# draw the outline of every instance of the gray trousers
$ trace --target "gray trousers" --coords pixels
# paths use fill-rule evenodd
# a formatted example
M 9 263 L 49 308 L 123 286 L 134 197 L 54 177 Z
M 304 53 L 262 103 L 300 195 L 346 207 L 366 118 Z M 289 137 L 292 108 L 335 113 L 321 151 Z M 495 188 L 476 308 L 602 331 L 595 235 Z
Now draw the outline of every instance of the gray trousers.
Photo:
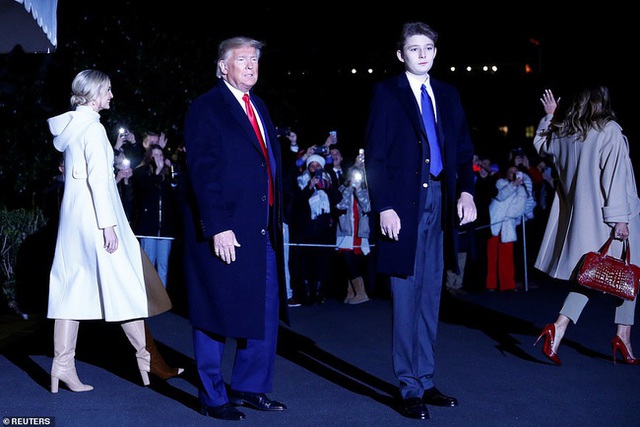
M 573 291 L 568 294 L 560 311 L 561 314 L 567 317 L 575 324 L 576 324 L 584 308 L 589 300 L 589 297 L 584 294 L 574 291 Z M 636 300 L 631 301 L 626 300 L 616 307 L 615 314 L 614 323 L 624 325 L 634 325 L 634 320 Z

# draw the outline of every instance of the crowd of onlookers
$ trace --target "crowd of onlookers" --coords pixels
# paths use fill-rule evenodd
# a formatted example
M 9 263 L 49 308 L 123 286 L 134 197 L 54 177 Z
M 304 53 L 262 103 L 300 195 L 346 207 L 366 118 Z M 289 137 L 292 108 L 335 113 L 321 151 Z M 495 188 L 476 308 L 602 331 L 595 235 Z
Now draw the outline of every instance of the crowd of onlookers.
M 372 260 L 375 255 L 375 242 L 369 228 L 376 226 L 371 211 L 364 165 L 366 154 L 361 148 L 354 158 L 345 158 L 333 133 L 322 143 L 299 148 L 296 132 L 281 129 L 279 133 L 287 156 L 284 163 L 288 169 L 285 175 L 288 277 L 287 282 L 289 305 L 293 307 L 321 303 L 328 297 L 338 298 L 351 305 L 368 301 L 370 295 L 385 298 L 389 297 L 388 284 L 376 274 Z M 448 271 L 444 278 L 446 287 L 452 294 L 470 291 L 517 291 L 523 287 L 527 266 L 532 265 L 546 221 L 554 192 L 554 176 L 548 160 L 518 148 L 506 153 L 503 160 L 480 155 L 474 157 L 476 184 L 475 202 L 478 208 L 478 220 L 460 228 L 459 272 Z
M 290 307 L 323 303 L 327 297 L 341 298 L 346 304 L 359 304 L 369 300 L 368 292 L 373 291 L 375 282 L 370 268 L 369 219 L 371 210 L 364 166 L 365 152 L 361 148 L 352 161 L 345 158 L 337 142 L 336 132 L 332 131 L 321 144 L 313 144 L 304 149 L 299 148 L 296 133 L 288 129 L 279 132 L 285 151 L 284 165 L 285 223 L 288 230 L 286 244 L 289 274 L 287 278 L 288 302 Z
M 475 200 L 479 215 L 475 222 L 463 228 L 460 233 L 461 247 L 459 258 L 461 272 L 448 271 L 445 277 L 447 289 L 454 294 L 465 290 L 517 291 L 522 288 L 528 266 L 533 265 L 548 216 L 554 193 L 554 172 L 547 160 L 534 154 L 528 154 L 523 148 L 517 148 L 510 151 L 504 160 L 495 160 L 487 156 L 479 155 L 474 156 L 474 169 L 476 176 Z
M 283 149 L 285 212 L 285 253 L 288 302 L 290 307 L 323 303 L 328 298 L 338 299 L 348 304 L 363 304 L 371 297 L 386 298 L 390 296 L 387 282 L 374 271 L 375 241 L 370 230 L 377 225 L 372 215 L 365 170 L 366 153 L 362 149 L 345 157 L 333 131 L 319 144 L 299 146 L 297 133 L 287 128 L 279 128 L 278 133 Z M 459 229 L 460 251 L 458 257 L 460 271 L 447 271 L 444 278 L 446 289 L 453 294 L 469 291 L 516 291 L 522 288 L 527 265 L 535 258 L 554 192 L 554 178 L 550 162 L 519 148 L 510 151 L 503 160 L 481 155 L 474 156 L 474 171 L 476 175 L 475 203 L 478 209 L 478 220 Z M 130 130 L 120 129 L 114 141 L 114 172 L 123 204 L 133 229 L 166 286 L 170 279 L 171 249 L 179 235 L 178 202 L 183 153 L 180 147 L 169 152 L 165 133 L 145 132 L 140 144 Z M 63 189 L 63 161 L 59 165 L 60 172 L 45 191 L 45 209 L 53 217 Z

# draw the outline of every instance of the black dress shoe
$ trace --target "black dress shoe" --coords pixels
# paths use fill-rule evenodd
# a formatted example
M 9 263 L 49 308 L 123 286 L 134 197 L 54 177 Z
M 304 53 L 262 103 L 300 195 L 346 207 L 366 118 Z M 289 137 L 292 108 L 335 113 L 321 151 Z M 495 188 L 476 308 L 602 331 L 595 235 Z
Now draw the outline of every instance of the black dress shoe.
M 201 414 L 210 416 L 217 419 L 228 420 L 241 420 L 245 418 L 245 414 L 235 408 L 234 406 L 229 403 L 225 403 L 225 404 L 213 407 L 204 405 L 201 406 Z
M 420 398 L 410 398 L 408 399 L 403 399 L 400 405 L 399 412 L 404 416 L 408 418 L 424 420 L 429 419 L 429 412 L 427 407 Z
M 232 390 L 228 393 L 230 402 L 236 405 L 244 405 L 258 410 L 267 411 L 282 411 L 287 409 L 286 404 L 272 400 L 264 393 L 239 392 L 239 391 Z
M 424 392 L 422 399 L 422 403 L 423 402 L 429 405 L 437 406 L 450 407 L 458 406 L 458 402 L 456 398 L 447 396 L 441 393 L 436 387 L 432 387 Z

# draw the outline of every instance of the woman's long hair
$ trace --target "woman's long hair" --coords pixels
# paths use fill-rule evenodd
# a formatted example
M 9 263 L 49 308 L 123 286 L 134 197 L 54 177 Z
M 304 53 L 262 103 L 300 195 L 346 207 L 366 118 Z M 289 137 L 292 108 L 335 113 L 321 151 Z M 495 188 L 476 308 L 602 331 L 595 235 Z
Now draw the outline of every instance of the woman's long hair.
M 579 90 L 570 104 L 565 108 L 561 108 L 562 102 L 558 102 L 558 108 L 554 114 L 554 118 L 550 127 L 547 133 L 555 133 L 561 137 L 575 135 L 579 141 L 584 141 L 588 133 L 592 128 L 601 131 L 608 122 L 617 119 L 611 105 L 609 90 L 606 86 L 598 85 L 600 86 L 586 87 Z

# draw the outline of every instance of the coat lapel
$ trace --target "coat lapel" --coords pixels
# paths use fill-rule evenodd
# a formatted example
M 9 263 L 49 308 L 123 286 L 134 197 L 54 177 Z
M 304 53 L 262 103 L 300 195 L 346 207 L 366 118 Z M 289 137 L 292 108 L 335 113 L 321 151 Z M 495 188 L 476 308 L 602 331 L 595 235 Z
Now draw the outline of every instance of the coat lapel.
M 251 124 L 244 110 L 237 100 L 223 81 L 220 81 L 218 85 L 217 85 L 220 89 L 221 94 L 225 102 L 229 106 L 229 110 L 234 118 L 238 123 L 254 146 L 255 149 L 262 155 L 260 144 Z
M 412 124 L 417 131 L 422 134 L 424 140 L 426 141 L 426 134 L 420 113 L 420 110 L 410 86 L 406 75 L 403 74 L 398 77 L 398 92 L 401 99 L 400 104 L 406 111 L 407 115 L 411 120 Z

